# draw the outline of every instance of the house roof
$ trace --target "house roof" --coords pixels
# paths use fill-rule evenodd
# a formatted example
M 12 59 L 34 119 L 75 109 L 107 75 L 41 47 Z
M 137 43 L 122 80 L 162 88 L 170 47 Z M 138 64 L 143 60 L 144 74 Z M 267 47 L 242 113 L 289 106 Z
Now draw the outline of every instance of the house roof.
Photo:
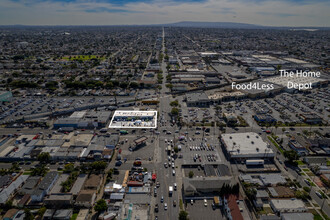
M 79 194 L 76 199 L 76 202 L 90 202 L 92 200 L 94 193 L 95 195 L 95 190 L 82 190 Z

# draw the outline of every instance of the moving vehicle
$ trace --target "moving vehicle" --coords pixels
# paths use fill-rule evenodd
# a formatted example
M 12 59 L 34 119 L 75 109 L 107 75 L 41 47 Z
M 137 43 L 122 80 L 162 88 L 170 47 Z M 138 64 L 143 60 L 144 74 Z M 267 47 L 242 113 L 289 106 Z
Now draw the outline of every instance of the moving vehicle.
M 126 130 L 120 130 L 120 134 L 128 134 L 128 131 Z
M 306 179 L 304 179 L 305 183 L 310 186 L 311 185 L 309 181 Z
M 173 186 L 169 186 L 169 196 L 172 196 L 173 190 Z
M 164 203 L 164 210 L 167 210 L 167 203 Z
M 322 194 L 316 191 L 315 193 L 320 199 L 324 199 L 323 198 Z

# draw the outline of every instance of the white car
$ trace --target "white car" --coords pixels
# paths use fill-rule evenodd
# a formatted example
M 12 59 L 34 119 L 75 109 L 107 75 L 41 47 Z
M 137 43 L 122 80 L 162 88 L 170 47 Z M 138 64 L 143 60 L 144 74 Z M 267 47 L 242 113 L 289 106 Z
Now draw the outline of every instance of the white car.
M 167 203 L 164 203 L 164 210 L 167 210 Z
M 204 204 L 205 208 L 207 205 L 207 201 L 208 200 L 204 199 Z
M 175 170 L 173 168 L 172 173 L 172 175 L 175 176 Z

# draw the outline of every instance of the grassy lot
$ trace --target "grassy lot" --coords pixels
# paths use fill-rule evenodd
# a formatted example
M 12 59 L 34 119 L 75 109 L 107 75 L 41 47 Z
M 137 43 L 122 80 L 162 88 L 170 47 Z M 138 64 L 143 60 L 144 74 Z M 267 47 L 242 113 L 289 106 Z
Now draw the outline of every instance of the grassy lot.
M 101 60 L 105 59 L 105 57 L 98 55 L 75 55 L 71 56 L 65 56 L 61 59 L 68 60 L 72 60 L 72 61 L 76 60 L 87 61 L 92 59 L 96 59 Z
M 305 165 L 305 163 L 303 161 L 299 160 L 297 160 L 298 165 Z
M 273 213 L 272 209 L 269 207 L 264 207 L 263 209 L 258 211 L 258 214 L 263 215 L 269 214 Z
M 311 176 L 315 176 L 315 174 L 311 172 L 306 172 L 307 175 Z
M 74 213 L 76 214 L 73 214 L 70 220 L 76 220 L 76 219 L 78 215 L 78 213 Z
M 330 220 L 330 217 L 325 214 L 322 210 L 320 210 L 322 215 L 326 220 Z
M 323 218 L 318 214 L 314 214 L 314 218 L 312 219 L 317 220 L 323 220 Z
M 282 155 L 284 152 L 284 151 L 277 143 L 271 136 L 267 136 L 268 138 L 274 145 L 281 153 Z
M 308 168 L 303 168 L 305 169 L 301 169 L 306 172 L 307 170 L 307 172 L 310 171 Z

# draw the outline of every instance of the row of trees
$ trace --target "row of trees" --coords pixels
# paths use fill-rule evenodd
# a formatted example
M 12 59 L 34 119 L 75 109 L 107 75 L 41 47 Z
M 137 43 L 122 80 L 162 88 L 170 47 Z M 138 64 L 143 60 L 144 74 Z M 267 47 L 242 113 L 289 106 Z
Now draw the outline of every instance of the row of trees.
M 91 89 L 100 88 L 111 89 L 119 87 L 123 89 L 128 88 L 133 88 L 133 89 L 137 88 L 141 87 L 140 88 L 145 86 L 144 83 L 130 82 L 130 83 L 127 81 L 120 82 L 116 80 L 112 81 L 108 81 L 104 83 L 103 81 L 97 80 L 88 80 L 84 81 L 70 80 L 65 80 L 63 81 L 66 87 L 66 88 L 81 89 Z

